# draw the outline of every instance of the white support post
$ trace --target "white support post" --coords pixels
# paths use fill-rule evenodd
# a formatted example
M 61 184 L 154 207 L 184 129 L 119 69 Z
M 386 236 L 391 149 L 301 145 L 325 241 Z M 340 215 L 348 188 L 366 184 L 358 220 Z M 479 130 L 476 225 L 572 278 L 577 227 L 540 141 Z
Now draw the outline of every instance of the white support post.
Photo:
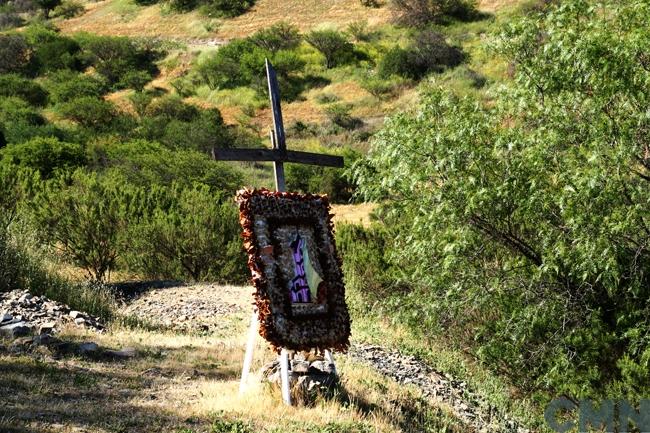
M 241 394 L 245 390 L 248 378 L 252 363 L 253 357 L 254 348 L 258 331 L 257 328 L 257 313 L 258 312 L 254 311 L 251 316 L 250 326 L 249 328 L 248 337 L 241 378 L 239 391 Z
M 283 400 L 286 405 L 292 405 L 291 399 L 289 377 L 289 371 L 288 373 L 289 365 L 288 352 L 284 347 L 281 351 L 280 358 L 281 380 L 281 384 L 282 396 Z
M 324 353 L 324 357 L 326 361 L 332 365 L 334 375 L 338 375 L 337 374 L 336 368 L 333 356 L 331 352 L 331 351 L 326 349 Z

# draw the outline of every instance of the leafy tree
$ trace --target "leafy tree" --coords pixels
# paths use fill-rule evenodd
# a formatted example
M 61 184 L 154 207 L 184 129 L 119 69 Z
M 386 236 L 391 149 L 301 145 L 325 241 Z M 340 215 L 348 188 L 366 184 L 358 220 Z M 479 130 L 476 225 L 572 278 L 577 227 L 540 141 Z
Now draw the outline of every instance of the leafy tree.
M 353 57 L 354 53 L 353 45 L 348 41 L 342 33 L 334 30 L 316 30 L 309 33 L 305 36 L 305 40 L 325 56 L 325 67 L 329 69 L 346 62 Z
M 377 137 L 369 159 L 358 167 L 357 178 L 366 197 L 389 201 L 383 219 L 401 229 L 391 248 L 415 289 L 398 304 L 407 312 L 403 318 L 422 331 L 443 330 L 450 341 L 473 347 L 476 355 L 491 366 L 509 374 L 521 387 L 541 387 L 578 398 L 624 388 L 628 397 L 641 396 L 650 384 L 650 374 L 642 368 L 650 353 L 650 342 L 645 331 L 650 324 L 649 305 L 650 234 L 647 208 L 650 203 L 649 100 L 650 69 L 647 60 L 650 43 L 647 22 L 650 5 L 640 0 L 627 2 L 570 0 L 508 27 L 496 48 L 515 65 L 515 83 L 497 92 L 490 106 L 435 90 L 425 97 L 415 116 L 402 114 L 393 117 Z
M 23 37 L 15 34 L 0 34 L 0 74 L 13 73 L 21 73 L 29 63 L 32 55 L 32 51 Z
M 130 214 L 138 192 L 124 183 L 111 178 L 99 178 L 96 173 L 87 173 L 82 170 L 77 170 L 69 178 L 63 177 L 50 181 L 33 202 L 33 213 L 45 237 L 52 245 L 60 250 L 64 257 L 85 270 L 89 278 L 96 281 L 104 281 L 114 267 L 122 249 L 120 245 L 120 234 L 127 229 Z
M 80 144 L 60 142 L 57 138 L 51 138 L 38 137 L 23 143 L 11 145 L 0 151 L 3 164 L 8 163 L 18 166 L 30 168 L 39 172 L 42 178 L 48 178 L 58 171 L 63 170 L 68 170 L 83 166 L 86 161 L 85 153 L 83 148 Z
M 250 41 L 262 49 L 272 52 L 277 52 L 281 50 L 291 50 L 297 48 L 300 43 L 302 38 L 298 29 L 296 26 L 284 22 L 280 22 L 269 27 L 258 31 L 250 37 Z

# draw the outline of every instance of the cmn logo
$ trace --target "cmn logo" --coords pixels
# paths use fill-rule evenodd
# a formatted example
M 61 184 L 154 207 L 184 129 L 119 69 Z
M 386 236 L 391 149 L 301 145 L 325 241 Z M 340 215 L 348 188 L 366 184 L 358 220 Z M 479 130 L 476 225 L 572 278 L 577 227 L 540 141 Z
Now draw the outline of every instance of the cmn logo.
M 619 433 L 626 433 L 631 431 L 630 426 L 643 433 L 650 433 L 650 400 L 641 400 L 638 411 L 630 402 L 623 400 L 603 400 L 599 406 L 591 400 L 581 400 L 578 404 L 565 397 L 561 397 L 551 401 L 545 411 L 545 420 L 550 428 L 559 433 L 573 432 L 577 425 L 579 432 L 588 432 L 592 430 Z M 576 414 L 578 421 L 576 425 Z

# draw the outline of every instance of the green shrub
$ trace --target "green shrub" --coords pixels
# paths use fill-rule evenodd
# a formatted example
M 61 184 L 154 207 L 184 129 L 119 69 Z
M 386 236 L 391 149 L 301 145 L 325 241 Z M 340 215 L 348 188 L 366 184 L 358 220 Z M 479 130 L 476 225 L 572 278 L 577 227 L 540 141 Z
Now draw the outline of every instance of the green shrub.
M 188 12 L 196 8 L 199 3 L 199 0 L 167 0 L 166 3 L 172 12 L 183 13 Z
M 139 85 L 146 78 L 150 79 L 159 72 L 155 63 L 164 53 L 157 43 L 146 40 L 138 41 L 123 37 L 98 36 L 87 34 L 80 34 L 75 37 L 83 50 L 84 60 L 94 68 L 98 74 L 104 77 L 114 89 L 120 89 L 135 82 Z
M 141 140 L 136 140 L 124 143 L 107 140 L 93 144 L 88 150 L 90 167 L 96 170 L 119 172 L 119 177 L 126 179 L 129 183 L 141 187 L 149 188 L 153 185 L 170 185 L 175 181 L 177 185 L 190 186 L 196 182 L 207 185 L 215 192 L 223 191 L 233 195 L 243 182 L 241 173 L 225 163 L 212 161 L 207 154 L 191 150 L 172 150 L 158 143 Z
M 300 33 L 297 27 L 291 24 L 284 22 L 274 24 L 273 26 L 258 31 L 249 38 L 249 40 L 262 49 L 272 52 L 277 52 L 281 50 L 291 50 L 298 47 L 302 40 Z
M 254 3 L 254 0 L 202 0 L 201 12 L 205 15 L 213 17 L 234 17 L 242 14 L 252 7 Z
M 17 97 L 22 99 L 32 105 L 41 107 L 47 105 L 48 94 L 40 85 L 33 81 L 14 74 L 9 74 L 5 75 L 0 75 L 0 97 Z
M 24 123 L 30 125 L 44 125 L 46 122 L 40 111 L 30 105 L 24 99 L 13 97 L 7 97 L 3 98 L 0 98 L 0 124 L 5 125 L 5 132 L 8 132 L 8 129 L 19 123 Z M 8 142 L 12 142 L 9 138 Z
M 58 105 L 57 108 L 58 112 L 64 117 L 75 122 L 84 127 L 96 130 L 107 130 L 118 115 L 115 107 L 111 102 L 101 99 L 89 96 L 84 96 L 67 101 Z
M 80 144 L 60 142 L 57 138 L 51 138 L 38 137 L 31 140 L 18 144 L 10 145 L 0 151 L 0 155 L 2 158 L 2 163 L 10 163 L 17 166 L 30 168 L 39 172 L 42 178 L 49 178 L 54 174 L 62 170 L 70 170 L 84 165 L 86 161 L 85 154 L 83 147 Z
M 328 69 L 347 63 L 354 59 L 354 47 L 345 37 L 342 33 L 334 30 L 315 30 L 305 35 L 305 40 L 320 52 L 325 58 L 325 67 Z
M 267 91 L 264 67 L 266 57 L 270 60 L 276 71 L 282 94 L 282 99 L 291 99 L 297 96 L 301 89 L 301 82 L 296 76 L 304 70 L 305 63 L 294 51 L 282 50 L 275 52 L 268 51 L 259 47 L 249 39 L 235 40 L 206 57 L 200 58 L 195 67 L 196 73 L 201 81 L 208 85 L 211 89 L 226 88 L 232 88 L 242 86 L 250 86 L 262 95 Z
M 286 165 L 287 185 L 288 189 L 294 191 L 301 191 L 305 193 L 323 193 L 328 195 L 331 202 L 336 203 L 348 203 L 352 198 L 356 189 L 356 185 L 353 181 L 348 171 L 354 163 L 361 155 L 357 152 L 351 149 L 347 149 L 342 152 L 346 169 L 322 167 L 310 165 L 294 164 L 290 164 Z
M 67 70 L 61 70 L 47 75 L 47 79 L 43 83 L 50 95 L 51 101 L 56 104 L 67 102 L 77 98 L 88 97 L 98 99 L 108 90 L 106 85 L 99 77 Z
M 33 214 L 45 238 L 54 247 L 59 249 L 65 259 L 84 269 L 91 280 L 102 282 L 114 267 L 122 248 L 119 243 L 121 234 L 127 229 L 133 204 L 138 191 L 124 183 L 109 177 L 99 178 L 96 173 L 87 173 L 78 169 L 70 177 L 66 176 L 51 180 L 39 193 L 33 203 Z
M 3 31 L 19 27 L 23 25 L 24 21 L 18 13 L 13 10 L 6 8 L 0 7 L 0 30 Z
M 176 96 L 164 96 L 153 100 L 149 103 L 144 112 L 147 117 L 163 117 L 166 121 L 175 120 L 190 122 L 198 118 L 202 111 L 196 106 L 185 102 L 180 98 Z
M 53 16 L 68 19 L 75 17 L 84 13 L 85 12 L 85 8 L 83 4 L 77 1 L 69 0 L 62 3 L 53 10 Z
M 374 96 L 378 98 L 383 98 L 389 96 L 393 96 L 398 93 L 399 89 L 408 86 L 409 80 L 394 75 L 384 78 L 372 75 L 368 75 L 359 82 L 360 86 Z
M 362 120 L 351 115 L 352 106 L 348 104 L 338 103 L 328 105 L 325 109 L 325 112 L 329 120 L 335 125 L 348 130 L 355 129 L 363 124 Z
M 444 38 L 441 34 L 431 31 L 424 31 L 417 35 L 414 42 L 407 48 L 394 47 L 383 56 L 379 64 L 378 70 L 380 77 L 385 78 L 395 75 L 410 79 L 419 79 L 431 72 L 441 72 L 445 69 L 457 66 L 464 60 L 464 54 L 460 48 L 448 45 Z
M 32 48 L 33 52 L 29 67 L 31 73 L 35 75 L 64 69 L 79 70 L 83 69 L 83 65 L 80 58 L 81 54 L 81 50 L 79 44 L 72 39 L 61 35 L 57 31 L 42 25 L 32 25 L 25 30 L 24 36 Z
M 196 185 L 190 188 L 174 184 L 161 195 L 171 202 L 156 206 L 151 213 L 129 232 L 132 253 L 125 259 L 131 268 L 152 278 L 190 278 L 195 281 L 217 281 L 242 282 L 246 280 L 248 273 L 245 255 L 242 250 L 239 236 L 238 211 L 233 203 L 223 202 L 205 185 Z M 159 192 L 153 191 L 154 196 L 160 196 Z
M 23 37 L 15 34 L 0 34 L 0 74 L 15 73 L 23 73 L 30 62 L 32 55 L 32 51 Z

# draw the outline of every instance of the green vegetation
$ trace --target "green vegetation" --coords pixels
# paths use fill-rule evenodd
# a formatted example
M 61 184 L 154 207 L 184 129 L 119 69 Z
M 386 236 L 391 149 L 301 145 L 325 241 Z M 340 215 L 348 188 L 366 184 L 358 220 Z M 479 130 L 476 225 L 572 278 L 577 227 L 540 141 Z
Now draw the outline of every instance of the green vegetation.
M 514 80 L 486 95 L 461 97 L 430 85 L 416 110 L 394 116 L 374 139 L 370 157 L 356 165 L 356 178 L 364 198 L 381 201 L 380 228 L 342 230 L 341 236 L 349 285 L 373 296 L 382 296 L 383 311 L 397 311 L 397 317 L 415 332 L 427 336 L 444 335 L 448 343 L 466 349 L 489 368 L 505 376 L 521 390 L 545 402 L 549 395 L 567 394 L 576 398 L 606 396 L 640 399 L 650 384 L 647 365 L 650 348 L 647 336 L 649 241 L 647 214 L 650 172 L 647 149 L 649 68 L 645 53 L 650 47 L 646 17 L 650 11 L 646 1 L 625 2 L 575 0 L 541 9 L 508 25 L 494 45 L 495 53 L 511 62 Z M 357 240 L 375 253 L 354 247 Z

